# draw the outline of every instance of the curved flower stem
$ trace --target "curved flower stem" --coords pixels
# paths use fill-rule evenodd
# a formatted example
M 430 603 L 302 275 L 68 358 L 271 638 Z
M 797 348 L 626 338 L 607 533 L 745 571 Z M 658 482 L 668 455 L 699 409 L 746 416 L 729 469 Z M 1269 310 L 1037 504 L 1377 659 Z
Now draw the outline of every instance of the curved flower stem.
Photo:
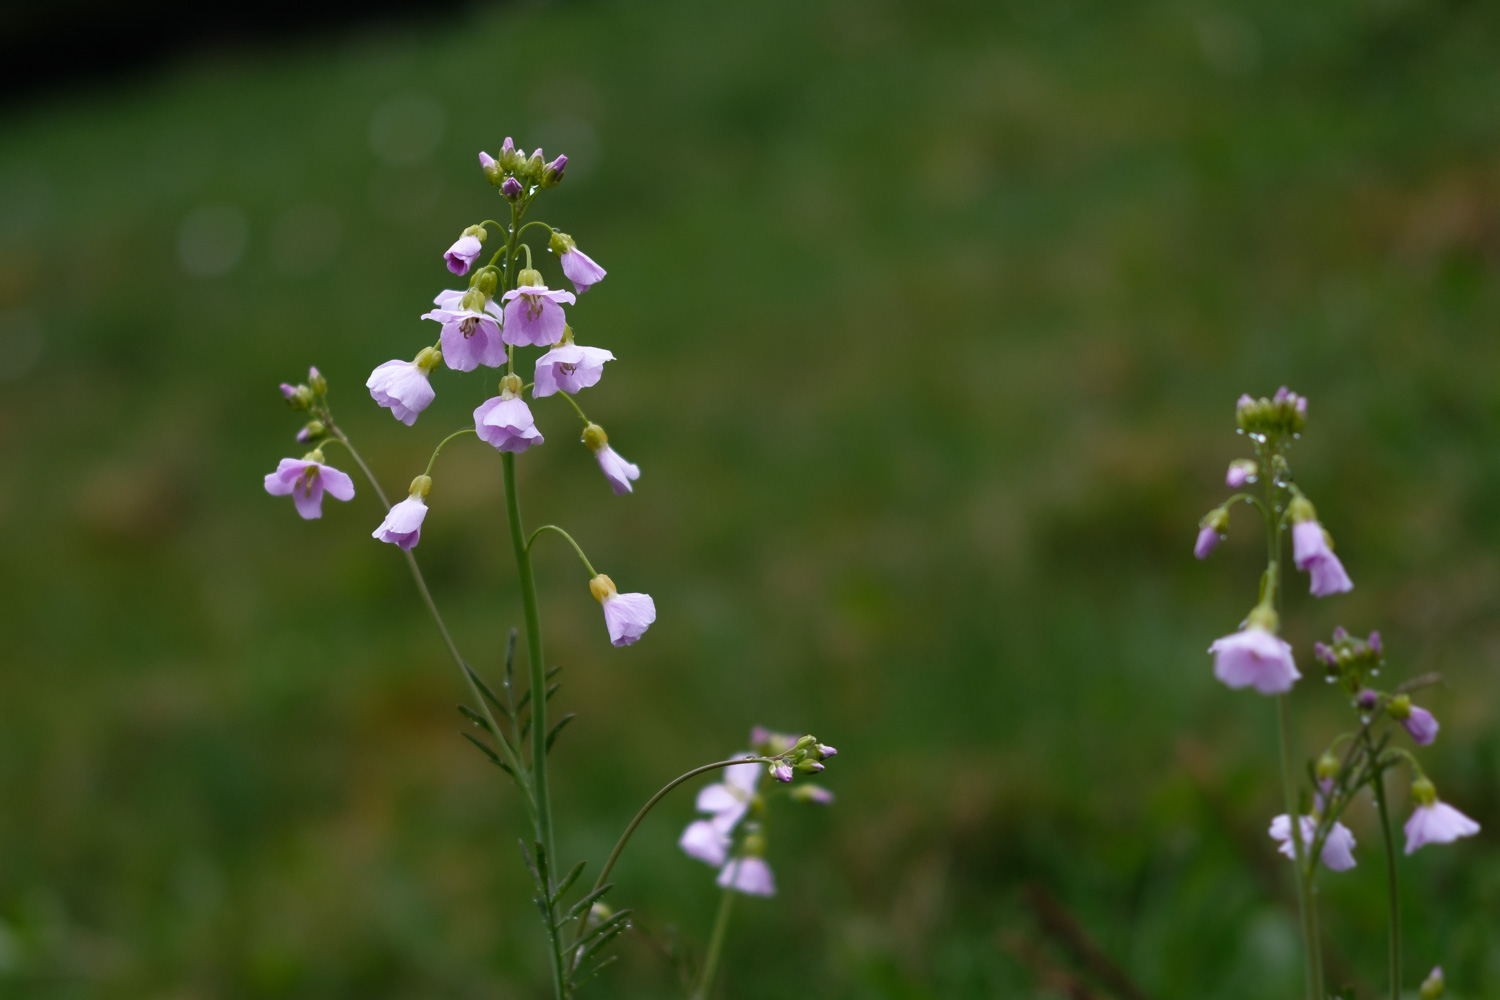
M 1371 780 L 1371 784 L 1378 810 L 1380 826 L 1385 848 L 1390 911 L 1389 928 L 1389 965 L 1390 987 L 1392 1000 L 1401 1000 L 1401 942 L 1398 881 L 1396 855 L 1385 789 L 1384 768 L 1377 768 Z
M 718 961 L 727 932 L 727 927 L 735 892 L 725 888 L 718 910 L 699 983 L 692 995 L 693 1000 L 707 1000 L 717 968 Z
M 451 657 L 462 673 L 474 699 L 483 713 L 522 791 L 529 819 L 535 824 L 536 809 L 532 790 L 526 778 L 527 772 L 492 714 L 488 701 L 478 689 L 437 607 L 414 555 L 407 549 L 403 553 L 418 589 Z M 361 470 L 385 509 L 390 510 L 391 504 L 368 466 L 344 433 L 332 421 L 330 416 L 327 422 L 332 439 L 343 445 Z
M 585 425 L 590 423 L 589 419 L 578 404 L 571 394 L 559 389 L 556 393 L 567 400 Z
M 561 535 L 567 540 L 579 557 L 591 578 L 598 575 L 580 546 L 567 531 L 556 525 L 548 524 L 535 529 L 527 539 L 526 548 L 530 550 L 536 538 L 544 531 L 551 531 Z
M 539 226 L 547 229 L 549 234 L 555 230 L 550 225 L 540 220 L 534 220 L 521 226 L 518 232 L 518 238 L 520 233 L 524 233 L 528 229 L 534 226 Z M 530 259 L 528 255 L 528 266 Z
M 637 827 L 657 803 L 678 786 L 699 775 L 713 770 L 744 763 L 772 763 L 772 758 L 756 756 L 742 756 L 712 763 L 692 769 L 669 782 L 646 802 L 626 827 L 596 879 L 592 891 L 597 891 L 605 884 L 611 871 Z M 575 946 L 583 935 L 587 913 L 580 917 L 575 938 Z
M 445 445 L 455 438 L 467 434 L 478 434 L 474 428 L 463 428 L 447 436 L 437 445 L 432 454 L 424 474 L 429 476 L 437 458 Z

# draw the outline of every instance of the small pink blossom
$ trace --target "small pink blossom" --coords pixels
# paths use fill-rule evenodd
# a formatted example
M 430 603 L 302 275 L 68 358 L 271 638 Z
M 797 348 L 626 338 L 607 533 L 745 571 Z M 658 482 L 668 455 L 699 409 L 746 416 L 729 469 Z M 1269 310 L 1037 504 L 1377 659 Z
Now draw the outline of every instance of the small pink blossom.
M 1405 854 L 1410 855 L 1426 844 L 1445 844 L 1477 833 L 1480 828 L 1479 824 L 1451 806 L 1436 799 L 1435 795 L 1428 804 L 1419 804 L 1405 825 L 1404 830 L 1406 837 Z
M 324 463 L 322 451 L 316 449 L 302 459 L 283 458 L 274 472 L 263 477 L 267 493 L 278 496 L 292 495 L 298 513 L 305 519 L 321 518 L 322 513 L 322 499 L 325 491 L 337 500 L 348 501 L 354 496 L 353 480 L 345 473 Z
M 1298 569 L 1309 572 L 1311 577 L 1311 595 L 1320 597 L 1351 590 L 1354 585 L 1329 545 L 1326 533 L 1320 523 L 1315 520 L 1307 520 L 1293 524 L 1293 539 L 1294 561 Z
M 595 456 L 604 475 L 616 495 L 622 495 L 633 492 L 632 481 L 639 479 L 640 471 L 638 466 L 625 460 L 606 443 L 595 449 Z
M 716 867 L 721 866 L 725 863 L 733 839 L 708 820 L 696 820 L 688 825 L 679 839 L 678 846 L 691 857 Z
M 419 543 L 421 527 L 428 510 L 424 500 L 420 496 L 412 495 L 392 507 L 381 524 L 371 535 L 378 540 L 394 544 L 403 549 L 409 551 Z
M 533 416 L 526 402 L 518 396 L 503 392 L 481 404 L 474 412 L 475 428 L 479 438 L 502 452 L 522 453 L 533 445 L 544 444 L 544 438 L 535 425 Z
M 611 579 L 603 574 L 599 574 L 590 580 L 590 591 L 601 604 L 611 642 L 615 647 L 623 647 L 634 643 L 642 637 L 657 617 L 653 599 L 645 593 L 619 593 Z
M 1351 831 L 1340 822 L 1335 821 L 1325 838 L 1320 857 L 1321 862 L 1334 871 L 1347 870 L 1357 865 L 1351 851 L 1357 845 Z M 1268 835 L 1280 842 L 1279 852 L 1290 858 L 1295 858 L 1295 849 L 1291 837 L 1291 825 L 1286 813 L 1273 818 Z M 1309 851 L 1316 835 L 1318 820 L 1315 816 L 1304 815 L 1299 817 L 1302 845 L 1304 852 Z
M 539 398 L 550 395 L 560 390 L 572 394 L 598 383 L 602 375 L 604 364 L 615 359 L 609 350 L 566 343 L 555 346 L 538 358 L 536 363 L 533 396 Z
M 574 285 L 577 292 L 581 294 L 606 277 L 607 271 L 575 246 L 560 254 L 559 262 L 565 275 Z
M 769 766 L 769 773 L 774 780 L 784 783 L 790 783 L 793 779 L 793 771 L 790 765 L 783 761 L 779 761 Z
M 421 315 L 420 319 L 433 319 L 441 324 L 440 342 L 444 361 L 451 370 L 468 372 L 480 365 L 497 368 L 506 363 L 507 355 L 501 329 L 503 314 L 493 300 L 477 289 L 465 291 L 446 290 L 438 294 L 434 301 L 436 308 Z
M 413 425 L 419 415 L 435 399 L 435 391 L 429 382 L 430 369 L 419 362 L 426 360 L 420 353 L 417 361 L 391 360 L 377 367 L 365 383 L 373 398 L 381 407 L 389 408 L 397 419 L 408 426 Z
M 720 873 L 716 883 L 721 887 L 749 895 L 768 897 L 775 895 L 775 884 L 770 868 L 763 858 L 755 856 L 749 856 L 729 860 Z
M 1196 539 L 1194 547 L 1194 556 L 1200 560 L 1207 558 L 1219 543 L 1222 537 L 1220 532 L 1214 525 L 1206 524 L 1201 527 Z
M 504 294 L 504 323 L 503 336 L 506 343 L 522 346 L 549 346 L 562 340 L 566 319 L 562 304 L 572 304 L 577 301 L 573 293 L 562 290 L 551 290 L 541 283 L 539 272 L 528 269 L 521 275 L 522 284 Z M 536 278 L 529 284 L 524 280 L 533 274 Z
M 1238 489 L 1250 482 L 1254 482 L 1257 476 L 1258 468 L 1255 461 L 1247 459 L 1237 459 L 1229 465 L 1226 475 L 1226 485 L 1232 489 Z
M 1208 650 L 1215 655 L 1215 676 L 1232 689 L 1253 687 L 1262 694 L 1278 694 L 1289 690 L 1300 675 L 1294 663 L 1291 645 L 1265 629 L 1252 624 L 1243 630 L 1216 640 Z
M 443 255 L 450 273 L 461 276 L 467 274 L 472 265 L 482 252 L 482 243 L 476 235 L 465 235 L 461 236 Z
M 1407 716 L 1400 720 L 1401 724 L 1407 731 L 1415 743 L 1422 746 L 1431 745 L 1435 740 L 1441 726 L 1432 713 L 1418 706 L 1412 705 Z

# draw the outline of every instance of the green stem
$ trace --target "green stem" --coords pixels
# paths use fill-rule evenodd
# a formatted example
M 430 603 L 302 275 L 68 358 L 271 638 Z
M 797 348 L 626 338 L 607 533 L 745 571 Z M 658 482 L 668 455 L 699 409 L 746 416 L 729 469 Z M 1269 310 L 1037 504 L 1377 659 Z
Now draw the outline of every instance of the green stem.
M 432 454 L 424 474 L 429 476 L 436 461 L 444 446 L 455 438 L 467 434 L 478 434 L 474 428 L 465 428 L 451 434 L 446 437 L 437 445 Z
M 680 785 L 697 776 L 713 770 L 744 763 L 771 763 L 771 758 L 747 756 L 728 759 L 697 767 L 679 776 L 668 783 L 646 802 L 626 827 L 596 879 L 591 891 L 598 891 L 606 882 L 609 875 L 635 830 L 658 802 Z M 574 945 L 583 937 L 587 912 L 579 919 Z
M 1401 1000 L 1401 942 L 1397 864 L 1396 853 L 1385 790 L 1384 769 L 1377 769 L 1371 783 L 1378 811 L 1386 858 L 1390 913 L 1389 928 L 1389 965 L 1390 987 L 1392 1000 Z
M 558 526 L 549 524 L 535 529 L 530 535 L 526 543 L 526 547 L 529 552 L 538 535 L 546 531 L 551 531 L 559 534 L 568 541 L 582 562 L 591 579 L 598 575 L 580 546 L 567 531 Z
M 733 890 L 725 889 L 719 906 L 699 984 L 693 995 L 694 1000 L 706 1000 L 711 989 L 725 938 L 733 900 L 736 894 Z
M 531 784 L 536 804 L 535 814 L 536 838 L 542 845 L 548 858 L 548 878 L 543 890 L 550 898 L 553 890 L 551 874 L 557 865 L 547 770 L 546 738 L 548 734 L 546 685 L 540 617 L 534 576 L 520 512 L 515 470 L 515 453 L 502 453 L 506 507 L 522 599 L 530 673 L 532 758 L 531 765 Z M 556 998 L 564 1000 L 565 988 L 562 965 L 563 959 L 555 921 L 549 916 L 546 922 L 552 953 L 552 967 Z
M 586 426 L 591 422 L 574 399 L 572 395 L 558 388 L 557 394 L 566 399 Z

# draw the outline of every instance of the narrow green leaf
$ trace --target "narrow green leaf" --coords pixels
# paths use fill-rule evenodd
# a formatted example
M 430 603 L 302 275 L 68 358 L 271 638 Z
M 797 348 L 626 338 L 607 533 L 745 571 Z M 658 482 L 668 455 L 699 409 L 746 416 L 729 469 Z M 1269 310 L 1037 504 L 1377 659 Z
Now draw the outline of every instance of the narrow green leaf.
M 611 936 L 626 928 L 620 924 L 628 925 L 627 921 L 632 912 L 628 909 L 622 909 L 591 929 L 577 942 L 577 946 L 584 946 L 601 935 L 612 931 Z M 589 947 L 580 958 L 580 962 L 597 948 Z
M 601 898 L 613 888 L 614 883 L 607 883 L 597 889 L 592 891 L 573 904 L 564 916 L 559 921 L 559 925 L 575 920 L 596 901 Z
M 587 861 L 579 861 L 560 882 L 552 897 L 552 901 L 555 906 L 577 880 L 586 866 Z
M 547 669 L 545 673 L 544 679 L 550 681 L 552 678 L 563 670 L 563 666 L 557 665 Z
M 526 846 L 523 840 L 518 839 L 518 844 L 521 850 L 524 862 L 540 892 L 546 893 L 546 889 L 541 879 L 541 876 L 532 858 L 531 853 Z
M 546 738 L 545 748 L 549 753 L 553 743 L 563 728 L 576 717 L 576 713 L 568 713 L 558 721 Z
M 497 736 L 487 719 L 467 706 L 463 705 L 457 705 L 458 711 L 475 724 L 491 735 Z
M 463 667 L 467 675 L 488 702 L 498 711 L 509 718 L 509 710 L 498 698 L 470 665 L 464 662 Z
M 576 990 L 597 976 L 609 965 L 618 960 L 619 955 L 611 955 L 602 959 L 591 967 L 576 975 L 571 981 L 571 988 Z

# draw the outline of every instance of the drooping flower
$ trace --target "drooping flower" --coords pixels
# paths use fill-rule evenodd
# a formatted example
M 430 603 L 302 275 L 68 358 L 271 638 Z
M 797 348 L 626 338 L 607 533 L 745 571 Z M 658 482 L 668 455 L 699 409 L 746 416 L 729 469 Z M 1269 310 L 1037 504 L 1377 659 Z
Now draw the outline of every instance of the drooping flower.
M 1417 805 L 1404 827 L 1406 838 L 1405 853 L 1409 856 L 1424 845 L 1448 843 L 1477 833 L 1480 828 L 1479 824 L 1456 809 L 1438 800 L 1434 785 L 1424 777 L 1420 777 L 1412 784 L 1412 795 Z
M 1410 697 L 1403 693 L 1392 698 L 1387 707 L 1388 714 L 1405 728 L 1413 740 L 1419 745 L 1426 746 L 1434 742 L 1440 727 L 1432 713 L 1411 703 Z
M 774 896 L 776 890 L 771 870 L 763 858 L 756 856 L 744 856 L 729 860 L 721 870 L 716 882 L 721 887 L 745 894 L 766 897 Z
M 413 425 L 419 414 L 435 399 L 435 392 L 430 383 L 430 373 L 443 359 L 442 353 L 429 347 L 424 349 L 410 362 L 394 359 L 379 366 L 373 371 L 366 384 L 374 400 L 382 407 L 389 408 L 397 419 L 408 426 Z
M 424 500 L 431 487 L 431 478 L 425 474 L 415 478 L 410 486 L 408 498 L 393 506 L 381 524 L 371 535 L 378 540 L 395 544 L 404 550 L 409 551 L 418 544 L 421 526 L 428 510 Z
M 1314 508 L 1308 500 L 1299 494 L 1289 503 L 1288 516 L 1293 526 L 1293 544 L 1294 562 L 1298 569 L 1309 572 L 1311 579 L 1311 595 L 1320 597 L 1351 590 L 1354 586 L 1339 560 L 1333 552 L 1328 534 L 1317 520 Z
M 533 445 L 544 444 L 544 438 L 535 425 L 531 411 L 520 394 L 522 388 L 520 378 L 512 374 L 504 377 L 500 384 L 500 394 L 487 400 L 474 410 L 476 434 L 479 438 L 502 452 L 522 453 Z
M 613 582 L 607 575 L 599 574 L 590 580 L 590 591 L 601 604 L 611 642 L 615 647 L 622 647 L 638 641 L 656 619 L 656 612 L 653 599 L 645 593 L 618 593 Z
M 518 286 L 504 294 L 504 322 L 503 337 L 506 343 L 522 346 L 548 346 L 561 340 L 566 321 L 562 303 L 573 304 L 576 300 L 574 294 L 563 290 L 549 290 L 543 282 L 541 274 L 533 269 L 525 267 L 517 277 Z
M 1294 663 L 1291 646 L 1274 633 L 1276 626 L 1276 613 L 1264 604 L 1252 611 L 1243 630 L 1216 640 L 1208 650 L 1215 655 L 1215 676 L 1232 689 L 1253 687 L 1262 694 L 1278 694 L 1289 690 L 1300 675 Z
M 603 279 L 608 272 L 577 248 L 575 241 L 567 234 L 555 231 L 549 242 L 550 249 L 559 255 L 559 262 L 565 275 L 575 286 L 576 291 L 581 294 Z
M 1335 821 L 1325 838 L 1320 855 L 1321 862 L 1333 871 L 1347 870 L 1357 865 L 1351 851 L 1357 845 L 1351 831 L 1340 822 Z M 1291 837 L 1291 824 L 1286 813 L 1273 817 L 1268 834 L 1280 843 L 1279 852 L 1288 857 L 1295 859 L 1295 849 Z M 1308 815 L 1298 817 L 1303 851 L 1310 851 L 1315 838 L 1318 822 L 1316 817 Z
M 479 365 L 499 367 L 505 364 L 507 356 L 501 328 L 503 314 L 484 289 L 493 291 L 494 279 L 490 271 L 481 274 L 476 286 L 466 291 L 446 290 L 438 294 L 434 300 L 435 308 L 419 318 L 435 320 L 441 324 L 441 345 L 444 359 L 449 368 L 458 371 L 470 371 Z
M 564 341 L 538 358 L 536 363 L 533 396 L 538 398 L 550 395 L 560 390 L 572 394 L 598 383 L 601 378 L 604 364 L 615 359 L 609 350 L 573 344 L 565 330 Z
M 466 275 L 469 269 L 482 252 L 482 245 L 486 236 L 486 230 L 481 226 L 469 226 L 459 238 L 443 255 L 448 268 L 455 275 Z
M 325 464 L 322 449 L 314 449 L 301 459 L 283 458 L 274 473 L 265 475 L 264 482 L 266 491 L 275 496 L 292 495 L 298 513 L 305 519 L 321 518 L 322 513 L 322 499 L 325 491 L 337 500 L 348 501 L 354 496 L 354 486 L 351 477 L 342 471 Z
M 1200 523 L 1200 530 L 1196 539 L 1194 549 L 1194 556 L 1201 560 L 1207 558 L 1222 539 L 1229 526 L 1229 516 L 1227 507 L 1221 506 L 1208 513 Z
M 634 491 L 631 482 L 640 478 L 640 471 L 638 466 L 627 461 L 610 447 L 607 442 L 607 436 L 600 425 L 591 423 L 586 426 L 581 439 L 594 453 L 602 472 L 617 496 Z

